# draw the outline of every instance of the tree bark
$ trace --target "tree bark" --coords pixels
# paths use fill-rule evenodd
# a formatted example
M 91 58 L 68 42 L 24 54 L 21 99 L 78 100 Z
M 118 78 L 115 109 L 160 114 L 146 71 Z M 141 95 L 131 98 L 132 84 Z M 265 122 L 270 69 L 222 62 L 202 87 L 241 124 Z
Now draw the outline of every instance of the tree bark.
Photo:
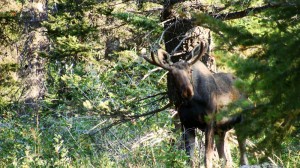
M 46 89 L 44 84 L 45 80 L 45 59 L 39 56 L 40 52 L 47 52 L 49 49 L 49 41 L 45 34 L 44 35 L 45 29 L 41 26 L 40 22 L 46 19 L 47 15 L 46 10 L 47 5 L 47 1 L 37 2 L 32 1 L 29 3 L 24 5 L 24 7 L 21 13 L 21 19 L 25 26 L 25 39 L 22 51 L 19 57 L 20 66 L 20 70 L 19 74 L 22 79 L 23 87 L 23 93 L 20 100 L 24 103 L 23 109 L 19 112 L 28 114 L 29 113 L 37 114 L 40 108 L 39 103 L 43 98 L 45 94 Z
M 185 18 L 183 19 L 175 17 L 178 15 L 173 8 L 174 4 L 184 1 L 177 0 L 171 1 L 165 0 L 164 7 L 161 16 L 161 21 L 164 22 L 164 36 L 165 48 L 168 53 L 177 54 L 177 57 L 172 57 L 172 61 L 175 62 L 181 59 L 185 59 L 186 54 L 192 50 L 197 44 L 200 44 L 200 41 L 205 41 L 208 46 L 207 53 L 205 56 L 203 56 L 201 61 L 207 65 L 210 70 L 215 70 L 215 63 L 214 59 L 211 55 L 211 51 L 213 48 L 213 41 L 211 35 L 210 30 L 199 26 L 194 27 L 192 20 Z

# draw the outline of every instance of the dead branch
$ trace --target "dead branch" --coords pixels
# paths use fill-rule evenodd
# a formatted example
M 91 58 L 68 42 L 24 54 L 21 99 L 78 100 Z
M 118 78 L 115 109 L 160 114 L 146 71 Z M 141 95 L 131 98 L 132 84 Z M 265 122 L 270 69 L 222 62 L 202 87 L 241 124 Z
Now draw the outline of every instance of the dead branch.
M 141 81 L 145 80 L 149 75 L 150 77 L 150 74 L 154 72 L 162 69 L 161 67 L 157 67 L 149 71 L 148 72 L 145 76 L 144 74 L 144 76 L 141 80 Z
M 158 109 L 148 112 L 142 114 L 130 115 L 122 115 L 121 114 L 120 119 L 116 120 L 112 123 L 107 126 L 100 129 L 91 129 L 87 134 L 87 135 L 92 136 L 101 131 L 109 130 L 111 128 L 120 124 L 125 123 L 134 119 L 140 119 L 138 118 L 143 117 L 155 114 L 165 110 L 173 105 L 171 104 L 173 103 L 169 103 L 163 107 L 159 109 Z
M 126 116 L 127 118 L 131 120 L 134 119 L 135 119 L 149 115 L 155 114 L 164 110 L 165 110 L 173 105 L 172 103 L 169 103 L 163 107 L 159 109 L 158 109 L 148 112 L 141 114 L 134 115 L 128 116 Z
M 171 55 L 175 55 L 174 54 L 178 49 L 178 48 L 182 46 L 182 42 L 183 43 L 187 40 L 191 38 L 192 37 L 186 36 L 185 36 L 175 48 L 172 52 Z
M 167 96 L 165 95 L 161 97 L 150 102 L 143 105 L 143 106 L 147 106 L 153 104 L 157 102 L 161 102 L 162 100 L 167 99 Z M 141 107 L 142 107 L 142 106 L 141 105 Z
M 164 9 L 160 7 L 156 7 L 148 10 L 141 11 L 131 10 L 133 9 L 128 9 L 126 12 L 137 14 L 146 14 L 144 13 L 149 14 L 151 14 L 156 12 L 160 12 Z
M 210 13 L 209 15 L 217 19 L 224 20 L 229 20 L 242 18 L 251 14 L 256 14 L 265 11 L 266 9 L 275 8 L 281 7 L 285 5 L 282 4 L 269 4 L 262 6 L 258 7 L 254 7 L 245 9 L 246 10 L 236 12 L 220 14 L 219 13 L 215 14 Z
M 138 102 L 151 98 L 161 95 L 165 95 L 168 93 L 166 92 L 162 92 L 152 95 L 147 96 L 136 101 Z

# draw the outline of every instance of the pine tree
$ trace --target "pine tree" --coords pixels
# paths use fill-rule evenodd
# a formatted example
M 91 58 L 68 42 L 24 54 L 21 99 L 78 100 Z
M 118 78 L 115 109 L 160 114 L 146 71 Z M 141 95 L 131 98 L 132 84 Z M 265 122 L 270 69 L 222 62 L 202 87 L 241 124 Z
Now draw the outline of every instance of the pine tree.
M 288 145 L 292 144 L 298 146 L 297 137 L 299 137 L 300 97 L 299 79 L 300 61 L 299 57 L 300 51 L 300 40 L 299 31 L 300 21 L 298 15 L 300 8 L 299 2 L 295 1 L 290 1 L 285 3 L 280 1 L 272 1 L 264 11 L 254 15 L 249 14 L 248 20 L 252 20 L 252 25 L 243 24 L 230 24 L 213 17 L 203 14 L 197 14 L 195 17 L 197 24 L 207 27 L 219 35 L 220 40 L 224 45 L 224 47 L 232 51 L 234 56 L 229 57 L 227 53 L 226 57 L 229 63 L 236 71 L 237 75 L 244 80 L 242 87 L 248 94 L 254 106 L 242 112 L 245 117 L 245 134 L 249 135 L 258 141 L 258 149 L 267 149 L 266 154 L 271 154 L 276 150 L 281 150 L 284 154 L 284 148 Z M 249 53 L 247 57 L 242 56 L 241 50 Z M 255 31 L 252 29 L 255 25 Z

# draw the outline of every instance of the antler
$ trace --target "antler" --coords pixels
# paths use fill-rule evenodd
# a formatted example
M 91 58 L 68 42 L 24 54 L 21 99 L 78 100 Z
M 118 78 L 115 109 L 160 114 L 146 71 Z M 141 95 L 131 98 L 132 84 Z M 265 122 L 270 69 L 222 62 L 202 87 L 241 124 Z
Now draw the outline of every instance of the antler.
M 158 66 L 169 71 L 173 68 L 171 68 L 172 63 L 170 57 L 170 56 L 165 50 L 159 49 L 157 51 L 157 54 L 158 52 L 157 57 L 158 59 L 155 58 L 153 51 L 151 51 L 151 59 L 147 58 L 149 57 L 143 56 L 143 57 L 146 61 L 153 65 Z M 167 63 L 163 63 L 164 55 L 168 56 L 167 57 Z
M 202 40 L 201 43 L 194 48 L 190 53 L 190 55 L 191 59 L 189 61 L 188 59 L 188 64 L 191 65 L 193 65 L 198 59 L 204 55 L 207 50 L 207 46 Z

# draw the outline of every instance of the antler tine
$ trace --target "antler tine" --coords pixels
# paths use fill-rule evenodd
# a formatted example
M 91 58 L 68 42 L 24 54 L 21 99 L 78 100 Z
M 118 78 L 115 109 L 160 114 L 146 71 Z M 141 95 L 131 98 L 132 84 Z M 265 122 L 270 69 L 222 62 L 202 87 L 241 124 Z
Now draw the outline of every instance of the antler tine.
M 198 59 L 204 55 L 207 49 L 207 46 L 202 40 L 201 43 L 194 48 L 191 52 L 190 55 L 191 53 L 191 59 L 188 61 L 189 65 L 193 65 L 196 61 L 197 62 Z M 193 56 L 196 55 L 198 56 Z
M 165 54 L 167 54 L 167 52 L 161 49 L 159 49 L 158 52 L 158 60 L 155 58 L 154 53 L 155 52 L 151 51 L 151 59 L 147 58 L 149 57 L 143 56 L 143 57 L 145 60 L 151 64 L 155 65 L 167 70 L 171 70 L 171 67 L 166 64 L 162 63 L 163 56 Z M 160 58 L 161 56 L 162 58 Z
M 157 66 L 158 65 L 146 56 L 144 54 L 142 57 L 148 62 L 151 64 L 152 64 Z
M 171 64 L 168 65 L 167 63 L 163 63 L 164 55 L 167 55 L 167 57 L 170 57 L 168 53 L 164 50 L 162 49 L 158 49 L 157 52 L 158 61 L 157 64 L 160 64 L 158 65 L 164 69 L 169 70 L 173 69 L 170 67 Z
M 151 49 L 150 55 L 151 53 L 151 59 L 148 58 L 146 52 L 147 51 L 144 51 L 142 56 L 145 60 L 151 64 L 156 65 L 154 66 L 158 66 L 160 65 L 156 62 L 153 51 Z
M 159 49 L 158 52 L 159 53 L 157 57 L 158 57 L 158 62 L 156 59 L 153 52 L 151 52 L 151 57 L 155 65 L 163 68 L 162 65 L 161 59 L 159 57 L 161 56 L 159 52 Z M 162 54 L 162 56 L 163 56 L 163 55 Z
M 162 49 L 158 49 L 157 53 L 158 51 L 158 59 L 159 63 L 165 66 L 169 66 L 173 64 L 173 62 L 171 60 L 171 55 L 169 53 Z M 167 63 L 168 64 L 164 63 L 163 64 L 164 55 L 168 56 L 167 57 L 166 61 Z
M 167 59 L 166 60 L 169 65 L 173 65 L 173 63 L 171 59 L 171 55 L 169 53 L 165 52 L 167 57 Z

